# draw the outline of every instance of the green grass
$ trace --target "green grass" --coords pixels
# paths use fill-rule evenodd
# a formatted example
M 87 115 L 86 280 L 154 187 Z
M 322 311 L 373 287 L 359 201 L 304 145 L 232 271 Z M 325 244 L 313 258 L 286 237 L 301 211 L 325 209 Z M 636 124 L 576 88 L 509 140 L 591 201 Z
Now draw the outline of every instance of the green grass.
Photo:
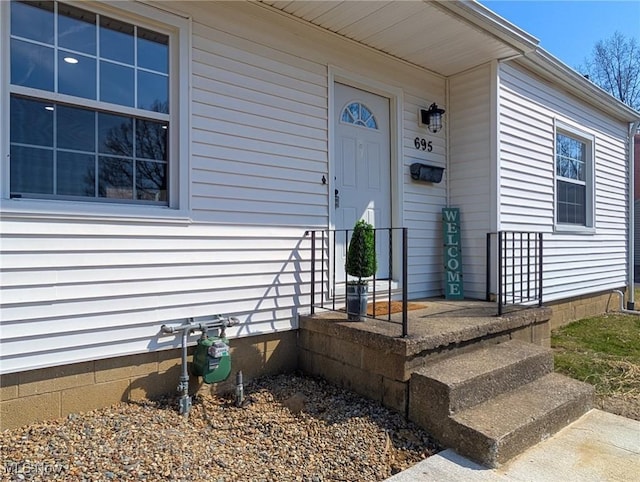
M 553 332 L 551 342 L 555 355 L 556 370 L 574 378 L 593 384 L 600 395 L 623 394 L 640 394 L 640 315 L 607 314 L 574 322 Z

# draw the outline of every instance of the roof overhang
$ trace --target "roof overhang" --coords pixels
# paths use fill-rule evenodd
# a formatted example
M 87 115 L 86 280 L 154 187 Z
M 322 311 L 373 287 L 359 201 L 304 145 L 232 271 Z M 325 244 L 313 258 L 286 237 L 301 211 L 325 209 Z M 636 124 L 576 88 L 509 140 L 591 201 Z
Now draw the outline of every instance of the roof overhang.
M 504 19 L 474 0 L 354 1 L 288 1 L 260 0 L 262 4 L 336 34 L 446 78 L 492 61 L 515 61 L 544 78 L 549 79 L 574 95 L 620 120 L 630 122 L 640 118 L 640 113 L 628 107 L 541 48 L 538 39 Z
M 445 77 L 451 76 L 496 59 L 508 58 L 534 50 L 538 40 L 511 24 L 498 22 L 499 17 L 475 2 L 429 1 L 420 0 L 408 1 L 284 1 L 262 0 L 262 3 L 334 33 Z

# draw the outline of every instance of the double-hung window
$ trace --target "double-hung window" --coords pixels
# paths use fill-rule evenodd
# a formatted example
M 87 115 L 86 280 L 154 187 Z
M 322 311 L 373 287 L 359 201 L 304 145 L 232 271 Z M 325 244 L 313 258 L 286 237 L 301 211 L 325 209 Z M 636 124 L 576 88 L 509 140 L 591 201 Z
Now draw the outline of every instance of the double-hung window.
M 593 198 L 593 139 L 572 129 L 557 127 L 556 132 L 555 160 L 556 180 L 556 223 L 559 228 L 578 228 L 583 227 L 588 228 L 593 226 L 593 210 L 592 206 Z
M 93 11 L 79 3 L 71 5 L 55 1 L 11 1 L 10 6 L 10 54 L 9 111 L 10 196 L 14 198 L 31 198 L 169 205 L 169 184 L 170 168 L 169 141 L 172 128 L 170 105 L 170 49 L 172 40 L 169 33 L 101 12 Z

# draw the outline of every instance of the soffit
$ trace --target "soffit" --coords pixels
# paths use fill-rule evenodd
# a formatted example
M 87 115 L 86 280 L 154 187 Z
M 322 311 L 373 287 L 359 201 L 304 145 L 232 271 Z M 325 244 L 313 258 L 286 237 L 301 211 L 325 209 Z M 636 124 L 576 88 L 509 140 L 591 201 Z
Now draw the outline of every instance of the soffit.
M 444 76 L 450 76 L 493 60 L 511 57 L 529 49 L 535 40 L 530 37 L 525 39 L 519 38 L 524 32 L 519 31 L 514 34 L 499 28 L 500 22 L 487 21 L 486 10 L 474 2 L 392 1 L 281 1 L 261 0 L 264 4 L 362 44 Z

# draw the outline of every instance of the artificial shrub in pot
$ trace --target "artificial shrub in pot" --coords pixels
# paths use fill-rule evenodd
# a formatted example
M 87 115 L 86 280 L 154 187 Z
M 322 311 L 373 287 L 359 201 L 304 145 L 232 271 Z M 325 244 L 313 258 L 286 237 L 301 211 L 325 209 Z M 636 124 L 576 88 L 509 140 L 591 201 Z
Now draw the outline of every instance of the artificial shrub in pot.
M 374 239 L 374 229 L 372 225 L 363 220 L 359 220 L 355 225 L 351 240 L 348 247 L 346 263 L 346 274 L 358 280 L 348 280 L 346 285 L 347 297 L 347 305 L 346 307 L 348 319 L 354 321 L 364 321 L 367 312 L 368 290 L 368 283 L 367 279 L 374 275 L 377 269 L 377 263 Z

